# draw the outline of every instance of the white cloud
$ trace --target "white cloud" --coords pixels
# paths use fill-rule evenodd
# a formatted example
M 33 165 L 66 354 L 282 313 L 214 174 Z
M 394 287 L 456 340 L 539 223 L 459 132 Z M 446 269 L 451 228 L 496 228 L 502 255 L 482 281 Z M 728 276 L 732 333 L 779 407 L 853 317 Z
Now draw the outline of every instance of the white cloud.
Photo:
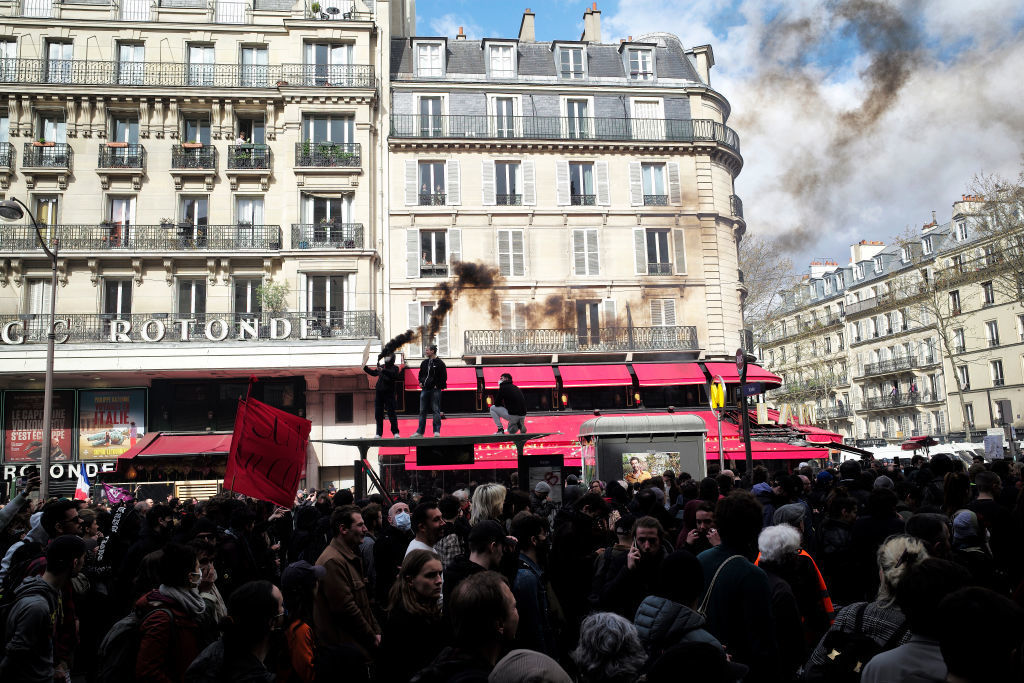
M 976 172 L 1017 175 L 1024 139 L 1024 111 L 1018 105 L 1019 64 L 1024 63 L 1024 42 L 1019 30 L 1024 18 L 1019 1 L 993 0 L 984 11 L 964 0 L 923 0 L 919 3 L 889 3 L 884 0 L 839 0 L 829 15 L 822 4 L 810 0 L 766 6 L 764 2 L 744 0 L 729 23 L 739 23 L 716 36 L 712 24 L 722 4 L 713 0 L 623 0 L 618 10 L 605 14 L 607 36 L 640 35 L 653 29 L 677 33 L 685 45 L 713 44 L 717 64 L 712 73 L 712 84 L 731 101 L 733 114 L 728 124 L 740 133 L 745 166 L 736 183 L 751 233 L 784 234 L 798 266 L 815 256 L 830 256 L 846 262 L 849 245 L 861 239 L 887 239 L 930 220 L 933 208 L 941 221 L 948 220 L 952 201 L 964 193 Z M 859 26 L 868 43 L 894 46 L 898 50 L 921 46 L 882 63 L 875 51 L 843 56 L 832 68 L 807 63 L 806 54 L 828 54 L 835 36 L 856 27 L 848 22 L 850 11 L 872 9 Z M 905 16 L 907 31 L 878 19 L 894 19 L 909 4 L 917 13 Z M 903 80 L 886 81 L 878 64 L 888 64 Z
M 452 13 L 447 13 L 429 20 L 430 36 L 445 36 L 453 38 L 459 34 L 459 27 L 462 27 L 467 38 L 477 40 L 486 37 L 482 28 L 479 24 L 467 20 L 465 16 Z

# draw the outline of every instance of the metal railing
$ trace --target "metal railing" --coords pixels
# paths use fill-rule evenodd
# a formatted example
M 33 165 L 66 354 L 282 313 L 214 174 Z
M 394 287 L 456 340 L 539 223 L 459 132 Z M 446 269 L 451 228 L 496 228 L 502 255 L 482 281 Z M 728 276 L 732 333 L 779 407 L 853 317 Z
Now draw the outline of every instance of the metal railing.
M 232 170 L 270 170 L 271 151 L 268 145 L 261 144 L 228 145 L 227 169 Z
M 580 119 L 565 117 L 526 116 L 448 115 L 394 114 L 391 118 L 391 137 L 398 138 L 438 137 L 457 138 L 546 139 L 550 140 L 585 139 L 624 141 L 715 142 L 739 152 L 739 138 L 734 130 L 712 120 L 700 119 L 669 120 L 661 119 L 593 118 L 583 119 L 585 125 L 580 127 Z
M 496 201 L 496 205 L 503 206 L 518 206 L 522 205 L 522 194 L 495 194 Z
M 223 343 L 231 341 L 287 340 L 311 339 L 378 339 L 383 328 L 375 311 L 318 311 L 310 313 L 287 312 L 273 313 L 173 313 L 163 312 L 120 314 L 90 313 L 56 314 L 56 334 L 62 343 L 123 343 L 125 337 L 133 343 L 168 343 L 179 342 Z M 43 314 L 0 315 L 0 327 L 13 323 L 20 323 L 7 330 L 12 339 L 23 339 L 26 344 L 42 344 L 47 342 L 48 315 Z
M 97 167 L 103 169 L 141 169 L 145 168 L 146 151 L 141 144 L 127 144 L 119 146 L 115 143 L 99 144 Z
M 743 207 L 743 203 L 739 196 L 735 195 L 730 195 L 730 206 L 731 214 L 740 218 L 744 218 Z
M 420 193 L 418 200 L 419 205 L 424 206 L 438 206 L 446 204 L 446 193 Z
M 919 359 L 915 356 L 908 356 L 906 357 L 896 358 L 865 364 L 862 376 L 868 376 L 910 370 L 919 367 Z
M 198 169 L 211 170 L 216 169 L 216 162 L 217 156 L 215 147 L 207 145 L 200 147 L 187 147 L 183 145 L 174 145 L 172 149 L 172 161 L 171 168 L 176 169 Z
M 592 206 L 596 205 L 596 194 L 573 194 L 571 197 L 571 205 L 582 206 Z
M 660 194 L 644 194 L 644 206 L 668 206 L 668 195 Z
M 46 83 L 77 85 L 120 85 L 178 87 L 263 88 L 288 85 L 297 86 L 375 88 L 376 80 L 371 65 L 341 65 L 335 66 L 295 64 L 260 65 L 222 64 L 195 64 L 171 62 L 139 62 L 135 61 L 17 58 L 0 58 L 0 82 L 33 84 Z
M 21 16 L 36 18 L 50 18 L 54 16 L 54 4 L 53 0 L 21 0 Z
M 194 226 L 189 224 L 147 225 L 109 223 L 105 224 L 60 224 L 41 227 L 43 236 L 51 246 L 57 243 L 61 251 L 104 251 L 108 250 L 141 251 L 226 251 L 253 250 L 272 251 L 281 249 L 281 234 L 279 225 L 204 225 Z M 0 232 L 0 252 L 6 253 L 34 251 L 38 249 L 35 232 L 30 226 L 17 225 Z
M 863 410 L 873 410 L 914 406 L 926 401 L 918 391 L 899 394 L 882 397 L 875 397 L 866 399 L 863 405 Z
M 150 21 L 150 0 L 120 0 L 120 20 L 125 21 Z
M 250 5 L 246 2 L 239 2 L 236 0 L 216 0 L 214 14 L 214 23 L 242 24 L 251 23 Z
M 825 408 L 817 409 L 817 415 L 818 419 L 845 419 L 853 417 L 853 411 L 848 407 L 844 406 L 842 407 L 837 406 Z
M 304 17 L 307 19 L 324 20 L 348 20 L 353 18 L 354 2 L 351 0 L 325 0 L 318 2 L 306 2 Z
M 362 223 L 321 223 L 319 224 L 291 224 L 291 249 L 364 249 L 364 231 Z
M 659 262 L 657 263 L 647 263 L 647 275 L 672 275 L 672 263 L 667 263 Z
M 333 167 L 358 168 L 361 164 L 361 143 L 343 143 L 324 141 L 305 141 L 295 143 L 295 165 L 302 167 Z
M 464 355 L 542 353 L 596 352 L 622 351 L 699 350 L 696 326 L 659 327 L 605 328 L 600 330 L 582 331 L 571 329 L 533 329 L 467 330 L 464 336 Z
M 14 160 L 14 145 L 9 142 L 0 142 L 0 167 L 10 168 L 13 164 Z
M 36 143 L 24 143 L 22 167 L 43 168 L 62 168 L 71 169 L 72 157 L 72 149 L 68 143 L 47 143 L 43 146 Z

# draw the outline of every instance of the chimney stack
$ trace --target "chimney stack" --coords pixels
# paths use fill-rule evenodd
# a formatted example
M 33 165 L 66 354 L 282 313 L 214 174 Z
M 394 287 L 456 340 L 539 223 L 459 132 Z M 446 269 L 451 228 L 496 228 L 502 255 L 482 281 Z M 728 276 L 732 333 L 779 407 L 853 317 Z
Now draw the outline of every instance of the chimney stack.
M 584 14 L 584 28 L 581 40 L 586 42 L 597 43 L 601 43 L 601 12 L 597 8 L 597 3 L 593 2 L 592 7 L 587 9 Z
M 522 43 L 531 43 L 535 42 L 535 15 L 529 7 L 524 11 L 521 23 L 518 40 Z
M 466 36 L 464 33 L 464 27 L 460 25 L 458 35 L 456 36 L 456 40 L 466 40 Z
M 931 215 L 932 213 L 932 223 L 933 225 L 937 225 L 936 211 L 932 209 Z

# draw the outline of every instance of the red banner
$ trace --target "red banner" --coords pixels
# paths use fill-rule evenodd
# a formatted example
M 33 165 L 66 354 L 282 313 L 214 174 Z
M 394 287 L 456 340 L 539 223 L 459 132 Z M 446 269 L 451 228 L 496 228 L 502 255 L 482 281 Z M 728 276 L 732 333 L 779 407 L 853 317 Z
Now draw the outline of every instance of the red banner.
M 312 422 L 250 398 L 240 400 L 226 469 L 224 486 L 228 489 L 289 508 L 293 506 L 299 483 L 304 474 L 307 446 Z

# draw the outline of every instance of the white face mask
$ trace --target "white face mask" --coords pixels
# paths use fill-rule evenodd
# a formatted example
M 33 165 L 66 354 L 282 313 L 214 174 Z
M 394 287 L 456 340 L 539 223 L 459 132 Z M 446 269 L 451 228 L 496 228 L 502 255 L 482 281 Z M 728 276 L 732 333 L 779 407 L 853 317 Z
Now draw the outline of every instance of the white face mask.
M 403 531 L 407 531 L 411 529 L 411 518 L 409 513 L 403 511 L 395 515 L 395 526 Z

